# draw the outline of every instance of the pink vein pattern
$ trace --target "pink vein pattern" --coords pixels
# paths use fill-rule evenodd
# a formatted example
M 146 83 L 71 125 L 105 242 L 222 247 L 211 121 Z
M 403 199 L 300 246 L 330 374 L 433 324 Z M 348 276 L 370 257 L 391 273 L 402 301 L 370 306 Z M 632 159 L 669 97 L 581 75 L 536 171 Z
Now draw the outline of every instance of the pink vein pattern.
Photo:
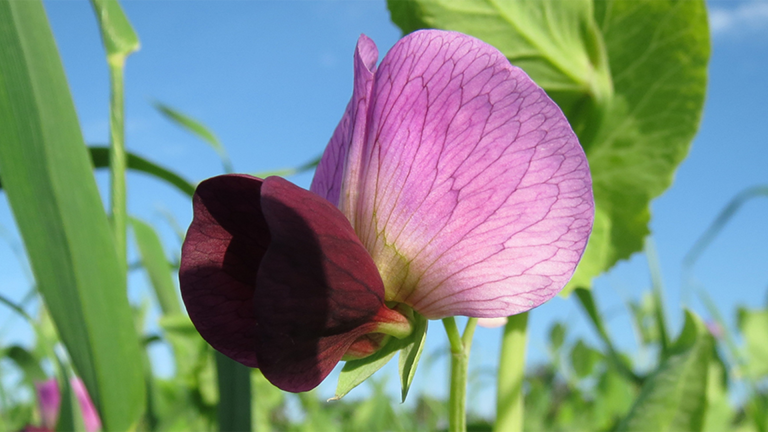
M 593 220 L 594 205 L 588 163 L 576 137 L 559 108 L 522 70 L 513 66 L 494 47 L 461 33 L 429 30 L 412 33 L 399 41 L 384 58 L 372 79 L 371 95 L 363 102 L 357 84 L 374 68 L 370 62 L 361 70 L 361 45 L 367 46 L 369 39 L 361 37 L 356 57 L 356 86 L 350 106 L 358 106 L 351 120 L 349 107 L 321 162 L 312 190 L 334 202 L 335 191 L 354 191 L 342 197 L 340 205 L 382 274 L 387 300 L 405 303 L 430 319 L 456 315 L 497 318 L 533 309 L 556 294 L 569 280 L 585 248 Z M 363 133 L 358 130 L 362 108 L 367 109 Z

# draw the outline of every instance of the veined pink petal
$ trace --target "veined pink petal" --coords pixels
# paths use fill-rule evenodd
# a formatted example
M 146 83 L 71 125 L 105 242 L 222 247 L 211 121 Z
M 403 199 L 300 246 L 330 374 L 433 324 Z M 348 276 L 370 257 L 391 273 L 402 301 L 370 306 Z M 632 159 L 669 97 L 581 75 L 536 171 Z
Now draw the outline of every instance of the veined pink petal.
M 368 107 L 378 53 L 375 43 L 365 35 L 361 35 L 358 41 L 354 57 L 354 81 L 353 94 L 344 114 L 321 158 L 311 185 L 310 190 L 323 197 L 342 210 L 349 220 L 352 211 L 349 207 L 349 202 L 356 200 L 357 188 L 361 158 L 360 157 L 367 121 L 366 115 Z M 343 178 L 348 180 L 343 183 Z
M 459 33 L 431 30 L 414 32 L 399 41 L 385 57 L 375 73 L 361 162 L 360 180 L 345 173 L 345 188 L 359 188 L 351 219 L 354 228 L 382 274 L 387 300 L 405 303 L 430 319 L 456 315 L 491 317 L 512 315 L 534 308 L 555 295 L 569 280 L 584 250 L 594 217 L 591 180 L 585 155 L 561 110 L 522 70 L 511 65 L 499 51 L 484 42 Z

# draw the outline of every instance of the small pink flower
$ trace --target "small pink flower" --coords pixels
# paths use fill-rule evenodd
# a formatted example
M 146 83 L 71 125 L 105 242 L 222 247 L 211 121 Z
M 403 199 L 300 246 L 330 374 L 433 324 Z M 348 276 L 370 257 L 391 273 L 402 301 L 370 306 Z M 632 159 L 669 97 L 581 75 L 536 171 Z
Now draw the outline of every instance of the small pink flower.
M 36 384 L 37 395 L 41 413 L 43 428 L 37 430 L 55 430 L 59 415 L 61 400 L 61 394 L 59 388 L 58 381 L 54 378 Z M 87 432 L 95 432 L 101 429 L 101 422 L 97 412 L 83 383 L 80 379 L 75 377 L 70 382 L 78 401 L 82 414 L 85 428 Z M 36 430 L 28 427 L 26 430 Z

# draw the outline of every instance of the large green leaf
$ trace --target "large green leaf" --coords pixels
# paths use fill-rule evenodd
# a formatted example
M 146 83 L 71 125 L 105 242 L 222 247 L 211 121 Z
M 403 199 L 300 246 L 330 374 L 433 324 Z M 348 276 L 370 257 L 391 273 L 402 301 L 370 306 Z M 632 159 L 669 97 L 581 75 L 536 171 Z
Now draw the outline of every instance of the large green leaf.
M 618 431 L 698 431 L 702 430 L 706 408 L 709 367 L 713 354 L 714 341 L 704 323 L 691 312 L 686 311 L 684 328 L 679 338 L 670 349 L 668 357 L 662 362 L 658 369 L 645 383 L 629 414 L 619 426 Z
M 650 200 L 659 195 L 671 184 L 674 170 L 686 155 L 700 120 L 706 86 L 706 68 L 709 55 L 709 38 L 704 0 L 610 1 L 570 0 L 387 0 L 392 19 L 406 33 L 421 28 L 437 28 L 460 31 L 482 39 L 500 49 L 512 63 L 524 69 L 560 105 L 576 132 L 588 156 L 592 172 L 596 205 L 595 231 L 572 283 L 563 292 L 567 294 L 577 287 L 591 287 L 591 279 L 642 248 L 648 229 Z
M 0 1 L 0 128 L 3 132 L 0 144 L 0 166 L 7 195 L 26 248 L 37 283 L 78 373 L 83 379 L 99 410 L 107 430 L 128 430 L 136 424 L 144 405 L 144 390 L 140 351 L 126 292 L 126 282 L 121 277 L 117 253 L 92 171 L 87 150 L 84 144 L 62 66 L 41 1 Z

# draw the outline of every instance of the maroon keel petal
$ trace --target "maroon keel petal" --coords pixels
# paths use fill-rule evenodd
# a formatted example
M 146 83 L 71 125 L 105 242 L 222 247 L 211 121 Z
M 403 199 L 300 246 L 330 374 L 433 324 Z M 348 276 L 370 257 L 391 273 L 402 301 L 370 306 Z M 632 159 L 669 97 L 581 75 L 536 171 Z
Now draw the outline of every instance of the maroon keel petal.
M 362 245 L 344 215 L 328 201 L 279 177 L 270 177 L 263 182 L 261 204 L 273 240 L 262 261 L 257 278 L 257 301 L 255 306 L 259 320 L 258 344 L 259 366 L 270 381 L 281 389 L 295 392 L 311 390 L 326 377 L 356 339 L 372 331 L 393 312 L 384 306 L 383 284 L 371 257 Z
M 260 201 L 262 180 L 247 175 L 225 175 L 206 180 L 198 186 L 193 200 L 194 217 L 183 246 L 179 276 L 182 295 L 191 319 L 202 337 L 216 349 L 235 360 L 251 367 L 258 367 L 256 352 L 256 333 L 258 326 L 254 308 L 254 298 L 257 270 L 266 250 L 270 243 L 270 234 L 263 216 Z

